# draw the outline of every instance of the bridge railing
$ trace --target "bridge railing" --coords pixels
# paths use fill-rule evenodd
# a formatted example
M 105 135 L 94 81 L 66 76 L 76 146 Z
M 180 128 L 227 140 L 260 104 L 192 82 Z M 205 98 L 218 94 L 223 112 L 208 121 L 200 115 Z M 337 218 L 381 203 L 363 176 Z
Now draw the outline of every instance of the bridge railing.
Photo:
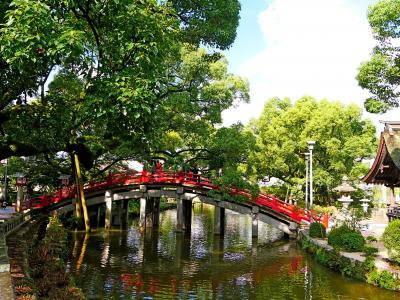
M 193 186 L 205 189 L 214 190 L 221 190 L 218 186 L 212 183 L 210 179 L 193 173 L 180 171 L 176 172 L 170 171 L 159 171 L 151 173 L 145 171 L 137 172 L 117 173 L 109 174 L 104 180 L 87 182 L 84 186 L 84 192 L 92 192 L 115 187 L 136 184 L 176 184 Z M 297 206 L 285 202 L 271 195 L 260 193 L 256 200 L 252 200 L 251 193 L 248 191 L 231 188 L 232 195 L 241 195 L 247 197 L 250 202 L 254 202 L 259 205 L 268 207 L 277 212 L 285 215 L 298 222 L 306 221 L 310 223 L 311 212 Z M 61 201 L 68 198 L 74 198 L 76 194 L 76 189 L 74 185 L 63 188 L 49 195 L 43 195 L 32 198 L 26 202 L 26 208 L 42 208 Z M 317 215 L 313 210 L 313 216 L 315 221 L 323 223 L 327 226 L 327 218 L 323 215 Z

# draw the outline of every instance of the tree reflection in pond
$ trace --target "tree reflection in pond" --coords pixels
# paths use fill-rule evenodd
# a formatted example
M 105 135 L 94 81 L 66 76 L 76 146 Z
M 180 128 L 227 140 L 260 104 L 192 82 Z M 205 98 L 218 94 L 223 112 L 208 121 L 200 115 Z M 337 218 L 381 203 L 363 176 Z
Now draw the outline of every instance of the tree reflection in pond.
M 251 238 L 251 217 L 227 211 L 225 236 L 221 238 L 213 234 L 213 206 L 195 205 L 192 220 L 192 232 L 188 235 L 175 233 L 176 215 L 175 209 L 161 213 L 160 226 L 157 231 L 147 230 L 144 234 L 140 234 L 136 219 L 126 231 L 112 230 L 108 232 L 100 230 L 93 232 L 86 238 L 84 233 L 74 233 L 71 245 L 72 255 L 68 270 L 75 276 L 77 285 L 81 286 L 89 299 L 282 299 L 398 299 L 398 293 L 383 290 L 342 276 L 317 264 L 292 241 L 280 240 L 282 233 L 268 225 L 259 222 L 259 237 L 258 241 Z

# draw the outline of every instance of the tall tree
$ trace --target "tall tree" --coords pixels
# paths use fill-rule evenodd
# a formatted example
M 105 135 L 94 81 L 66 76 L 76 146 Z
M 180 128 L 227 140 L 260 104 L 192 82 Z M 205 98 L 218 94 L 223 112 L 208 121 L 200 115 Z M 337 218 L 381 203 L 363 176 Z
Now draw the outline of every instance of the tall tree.
M 183 41 L 197 45 L 201 43 L 212 47 L 226 49 L 234 40 L 240 6 L 237 0 L 230 0 L 228 5 L 217 0 L 203 2 L 197 1 L 115 0 L 111 1 L 89 0 L 80 1 L 70 0 L 54 1 L 13 0 L 0 6 L 0 59 L 1 77 L 5 79 L 1 86 L 0 125 L 3 131 L 0 137 L 0 158 L 43 153 L 54 153 L 59 150 L 67 150 L 76 163 L 75 170 L 79 170 L 79 161 L 82 156 L 107 151 L 107 147 L 114 147 L 119 143 L 111 130 L 129 133 L 129 137 L 145 145 L 149 126 L 154 120 L 152 112 L 160 105 L 156 93 L 171 59 L 178 55 Z M 209 22 L 216 22 L 216 13 L 230 17 L 216 27 L 212 27 Z M 38 129 L 35 137 L 22 129 L 31 126 Z M 59 112 L 64 102 L 66 111 L 61 111 L 61 118 L 53 112 Z M 45 89 L 48 84 L 52 90 L 48 95 Z M 67 121 L 58 125 L 58 120 Z
M 159 87 L 158 96 L 161 103 L 154 112 L 157 116 L 156 122 L 159 136 L 155 140 L 153 147 L 155 154 L 159 153 L 171 158 L 184 154 L 188 158 L 194 159 L 206 156 L 209 150 L 209 143 L 216 131 L 215 125 L 222 123 L 221 112 L 239 101 L 249 101 L 249 89 L 247 80 L 227 72 L 227 60 L 220 54 L 209 54 L 203 49 L 194 49 L 186 45 L 181 50 L 181 58 L 178 62 L 174 61 L 168 70 L 168 80 Z
M 307 140 L 316 140 L 314 152 L 314 184 L 316 199 L 321 202 L 330 201 L 333 188 L 339 184 L 342 176 L 346 175 L 357 181 L 368 170 L 368 166 L 362 161 L 372 157 L 376 145 L 375 128 L 370 121 L 361 119 L 362 110 L 354 104 L 346 106 L 339 102 L 330 102 L 326 100 L 318 101 L 310 97 L 304 97 L 293 103 L 288 99 L 273 98 L 266 102 L 263 112 L 258 120 L 253 120 L 250 126 L 257 138 L 258 151 L 253 154 L 251 158 L 260 178 L 266 176 L 278 178 L 288 187 L 302 199 L 301 190 L 305 190 L 305 167 L 304 154 L 307 150 Z
M 41 118 L 47 108 L 51 99 L 45 99 L 45 88 L 54 77 L 49 75 L 61 72 L 74 81 L 81 80 L 80 92 L 71 99 L 80 105 L 80 113 L 74 115 L 76 125 L 88 124 L 96 126 L 103 123 L 106 119 L 115 123 L 120 122 L 121 117 L 129 120 L 127 127 L 131 126 L 140 133 L 145 131 L 145 127 L 151 118 L 152 112 L 157 105 L 155 92 L 172 57 L 178 57 L 182 41 L 190 42 L 196 45 L 201 43 L 212 47 L 225 49 L 233 42 L 238 21 L 240 6 L 237 0 L 221 1 L 191 1 L 121 0 L 107 1 L 91 0 L 79 1 L 69 0 L 57 1 L 53 0 L 39 1 L 16 0 L 3 2 L 0 8 L 0 72 L 2 81 L 0 85 L 0 125 L 4 131 L 0 138 L 0 159 L 12 155 L 30 155 L 54 150 L 52 146 L 59 147 L 59 141 L 46 141 L 45 135 L 34 143 L 29 143 L 7 130 L 8 123 L 13 123 L 23 112 L 31 118 L 36 118 L 37 126 L 45 130 L 41 123 Z M 34 109 L 42 112 L 32 112 L 29 98 L 39 98 Z M 227 17 L 220 19 L 220 26 L 210 26 L 218 21 L 217 15 Z
M 369 7 L 368 12 L 368 19 L 378 45 L 373 50 L 371 59 L 361 64 L 357 78 L 360 86 L 370 92 L 372 96 L 364 101 L 366 110 L 372 113 L 383 113 L 391 108 L 399 106 L 399 101 L 400 91 L 398 87 L 400 83 L 400 53 L 399 49 L 400 35 L 400 0 L 382 0 Z

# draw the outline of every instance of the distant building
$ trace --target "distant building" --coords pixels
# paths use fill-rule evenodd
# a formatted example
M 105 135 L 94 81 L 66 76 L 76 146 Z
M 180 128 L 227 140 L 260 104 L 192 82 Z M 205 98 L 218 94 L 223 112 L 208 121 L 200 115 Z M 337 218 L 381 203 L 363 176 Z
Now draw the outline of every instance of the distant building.
M 400 121 L 381 121 L 385 126 L 383 131 L 381 134 L 378 150 L 374 161 L 368 173 L 364 176 L 363 181 L 369 184 L 376 184 L 385 186 L 389 188 L 388 202 L 387 204 L 391 207 L 397 206 L 396 205 L 394 189 L 400 187 Z M 382 197 L 386 198 L 386 193 L 383 193 Z

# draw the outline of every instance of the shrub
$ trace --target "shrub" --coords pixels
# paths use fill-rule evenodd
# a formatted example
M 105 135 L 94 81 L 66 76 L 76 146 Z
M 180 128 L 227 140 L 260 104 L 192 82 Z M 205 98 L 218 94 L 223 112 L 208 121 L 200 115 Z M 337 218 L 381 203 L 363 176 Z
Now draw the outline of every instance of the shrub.
M 326 229 L 324 225 L 320 223 L 316 222 L 315 222 L 310 225 L 309 233 L 310 237 L 317 238 L 325 238 L 326 236 Z
M 348 226 L 343 224 L 344 225 L 342 225 L 338 227 L 334 227 L 330 232 L 328 236 L 328 244 L 336 248 L 341 248 L 342 246 L 342 235 L 346 233 L 350 233 L 353 232 Z
M 364 252 L 366 256 L 370 256 L 375 255 L 378 251 L 378 249 L 374 247 L 370 246 L 365 246 L 363 250 L 363 252 Z
M 400 264 L 400 220 L 395 220 L 391 222 L 390 222 L 386 228 L 382 236 L 382 240 L 383 240 L 385 246 L 388 250 L 389 257 L 395 261 L 396 263 Z
M 375 270 L 368 274 L 367 278 L 367 282 L 378 286 L 384 288 L 393 290 L 397 288 L 398 284 L 397 284 L 396 280 L 391 273 L 385 270 L 381 272 Z
M 366 239 L 367 241 L 372 242 L 377 242 L 377 238 L 374 236 L 367 236 Z
M 341 242 L 342 244 L 340 248 L 344 249 L 343 250 L 352 252 L 357 251 L 363 251 L 365 243 L 365 239 L 364 238 L 360 233 L 356 232 L 352 232 L 348 233 L 344 233 L 341 237 Z

